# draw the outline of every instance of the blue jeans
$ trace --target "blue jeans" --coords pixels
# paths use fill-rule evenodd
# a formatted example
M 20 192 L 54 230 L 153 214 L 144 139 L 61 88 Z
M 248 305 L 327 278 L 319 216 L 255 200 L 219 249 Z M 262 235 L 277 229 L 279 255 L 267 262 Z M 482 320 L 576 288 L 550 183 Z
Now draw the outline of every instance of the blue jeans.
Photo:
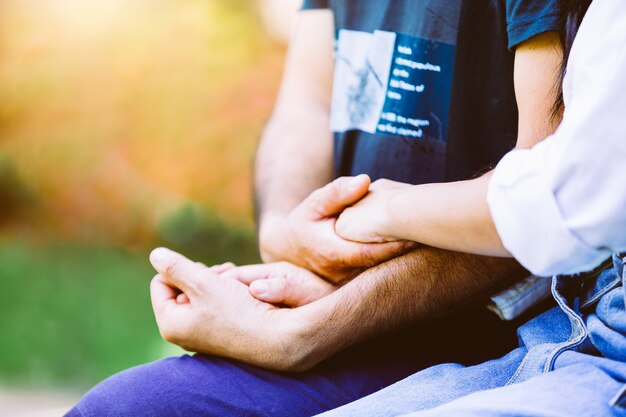
M 614 255 L 613 266 L 598 273 L 575 277 L 557 277 L 553 279 L 552 291 L 558 306 L 525 324 L 518 331 L 521 346 L 500 359 L 470 367 L 453 364 L 439 365 L 417 373 L 374 394 L 322 415 L 326 417 L 359 416 L 395 416 L 402 415 L 420 417 L 445 416 L 558 416 L 567 417 L 626 416 L 626 318 L 624 281 L 626 276 L 623 260 Z
M 92 389 L 67 415 L 72 416 L 258 416 L 286 417 L 311 416 L 361 398 L 429 366 L 448 361 L 461 361 L 466 364 L 478 363 L 506 352 L 516 344 L 515 327 L 501 321 L 482 307 L 477 307 L 429 324 L 412 328 L 368 342 L 339 354 L 308 372 L 295 374 L 273 372 L 229 360 L 201 355 L 170 358 L 124 371 L 102 382 Z M 462 342 L 466 348 L 462 350 L 457 349 Z

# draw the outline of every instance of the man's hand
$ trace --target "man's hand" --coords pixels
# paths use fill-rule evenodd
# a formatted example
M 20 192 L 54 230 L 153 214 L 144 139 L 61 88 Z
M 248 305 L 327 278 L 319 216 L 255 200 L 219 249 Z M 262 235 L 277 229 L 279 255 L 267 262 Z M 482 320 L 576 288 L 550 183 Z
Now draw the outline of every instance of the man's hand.
M 155 315 L 160 332 L 164 339 L 191 351 L 228 357 L 255 365 L 278 370 L 302 370 L 314 364 L 307 359 L 309 354 L 309 343 L 303 343 L 306 326 L 311 320 L 298 309 L 282 309 L 254 298 L 250 293 L 247 285 L 237 280 L 220 275 L 203 265 L 189 260 L 181 255 L 166 249 L 161 248 L 153 251 L 150 258 L 153 265 L 158 272 L 151 284 L 151 296 Z
M 304 268 L 285 262 L 253 265 L 232 268 L 221 275 L 226 278 L 235 279 L 249 286 L 250 293 L 257 299 L 268 303 L 285 305 L 291 307 L 299 307 L 317 300 L 329 294 L 338 288 Z
M 356 242 L 367 243 L 375 243 L 388 242 L 398 240 L 391 236 L 387 233 L 388 215 L 388 205 L 393 196 L 412 185 L 383 179 L 375 182 L 371 185 L 367 196 L 362 199 L 354 205 L 345 209 L 336 221 L 335 228 L 337 235 L 344 239 Z
M 337 283 L 354 277 L 361 271 L 404 253 L 412 245 L 402 242 L 364 244 L 346 241 L 335 234 L 335 224 L 337 216 L 346 208 L 356 203 L 367 194 L 370 183 L 369 177 L 365 175 L 354 177 L 342 177 L 315 191 L 284 218 L 273 218 L 269 215 L 262 219 L 260 234 L 261 254 L 264 262 L 287 261 L 308 269 L 332 282 Z
M 212 272 L 219 275 L 227 271 L 236 267 L 235 263 L 229 262 L 225 262 L 227 263 L 212 266 L 207 269 Z M 188 297 L 183 293 L 179 293 L 176 299 L 176 303 L 181 304 L 188 303 L 189 301 Z M 203 263 L 197 262 L 198 265 L 206 267 Z

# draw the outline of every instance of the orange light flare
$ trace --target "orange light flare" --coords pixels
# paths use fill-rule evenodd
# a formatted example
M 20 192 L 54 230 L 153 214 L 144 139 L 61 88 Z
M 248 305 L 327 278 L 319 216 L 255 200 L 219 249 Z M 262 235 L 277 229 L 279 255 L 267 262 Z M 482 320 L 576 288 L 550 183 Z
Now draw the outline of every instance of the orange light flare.
M 205 0 L 0 0 L 0 158 L 8 155 L 18 166 L 21 179 L 37 194 L 39 207 L 37 217 L 63 236 L 97 236 L 108 233 L 113 240 L 125 241 L 152 228 L 163 214 L 190 200 L 228 217 L 251 218 L 251 161 L 256 141 L 270 111 L 278 84 L 285 49 L 272 43 L 261 30 L 252 9 L 235 9 L 227 1 Z

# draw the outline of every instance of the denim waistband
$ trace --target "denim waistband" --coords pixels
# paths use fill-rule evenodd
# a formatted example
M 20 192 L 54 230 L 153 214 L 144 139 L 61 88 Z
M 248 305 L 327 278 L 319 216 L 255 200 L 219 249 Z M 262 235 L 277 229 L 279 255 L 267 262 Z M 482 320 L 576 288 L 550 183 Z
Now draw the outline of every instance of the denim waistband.
M 594 270 L 594 272 L 584 279 L 581 287 L 580 304 L 580 310 L 584 311 L 592 307 L 605 294 L 622 284 L 622 280 L 624 264 L 622 257 L 618 254 L 614 254 L 612 259 L 608 260 L 599 267 Z M 613 268 L 609 267 L 612 262 Z
M 589 332 L 585 323 L 584 316 L 592 311 L 600 299 L 614 289 L 623 285 L 624 276 L 624 261 L 621 255 L 615 255 L 591 272 L 574 276 L 557 276 L 552 279 L 552 294 L 558 305 L 553 311 L 545 313 L 532 323 L 528 323 L 530 330 L 539 333 L 538 340 L 542 339 L 546 342 L 537 345 L 531 346 L 526 357 L 508 384 L 518 383 L 539 374 L 551 371 L 558 357 L 564 352 L 569 350 L 584 349 L 589 342 Z M 569 329 L 561 327 L 559 331 L 555 328 L 555 314 L 561 314 L 560 322 L 569 320 Z

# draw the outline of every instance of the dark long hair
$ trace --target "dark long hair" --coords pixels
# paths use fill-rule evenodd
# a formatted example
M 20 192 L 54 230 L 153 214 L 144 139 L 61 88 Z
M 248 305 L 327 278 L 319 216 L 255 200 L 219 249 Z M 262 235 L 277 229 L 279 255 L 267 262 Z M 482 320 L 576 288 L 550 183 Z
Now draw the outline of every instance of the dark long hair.
M 566 70 L 567 64 L 574 40 L 584 17 L 592 1 L 593 0 L 561 0 L 559 3 L 560 12 L 559 23 L 561 42 L 563 47 L 563 59 L 561 65 L 561 69 L 557 87 L 558 94 L 553 109 L 553 117 L 560 115 L 564 107 L 562 85 Z

